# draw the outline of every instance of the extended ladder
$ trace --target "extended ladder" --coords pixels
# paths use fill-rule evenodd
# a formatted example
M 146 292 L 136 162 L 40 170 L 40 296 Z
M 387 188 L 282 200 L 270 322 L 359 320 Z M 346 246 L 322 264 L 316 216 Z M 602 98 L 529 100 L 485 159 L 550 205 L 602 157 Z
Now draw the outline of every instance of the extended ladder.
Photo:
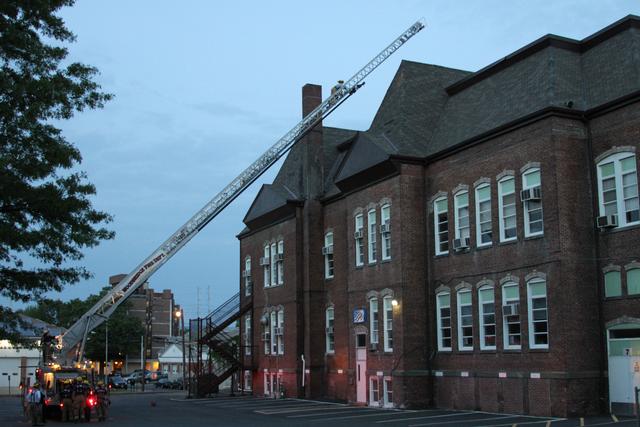
M 412 37 L 425 27 L 423 21 L 417 21 L 363 67 L 350 79 L 334 88 L 331 95 L 297 124 L 228 185 L 163 243 L 156 250 L 115 286 L 97 303 L 77 321 L 62 335 L 58 337 L 57 349 L 65 357 L 72 351 L 73 347 L 80 343 L 76 356 L 77 361 L 82 360 L 85 345 L 88 333 L 110 317 L 114 310 L 228 205 L 280 158 L 309 131 L 363 85 L 363 79 Z

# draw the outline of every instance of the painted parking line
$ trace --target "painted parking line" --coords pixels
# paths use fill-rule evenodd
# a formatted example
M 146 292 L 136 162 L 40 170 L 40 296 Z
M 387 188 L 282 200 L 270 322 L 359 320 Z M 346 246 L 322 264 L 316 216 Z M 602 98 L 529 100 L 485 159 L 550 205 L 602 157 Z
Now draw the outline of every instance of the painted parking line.
M 379 417 L 394 416 L 398 416 L 409 415 L 403 411 L 393 410 L 386 410 L 374 409 L 364 410 L 360 407 L 360 413 L 353 414 L 349 415 L 327 418 L 323 418 L 316 420 L 308 420 L 311 421 L 319 421 L 342 420 L 356 418 Z M 324 415 L 329 415 L 332 413 L 327 413 L 323 414 L 313 414 L 317 416 Z M 289 418 L 299 417 L 303 417 L 303 415 L 298 416 L 292 416 Z M 420 412 L 424 411 L 412 411 L 412 413 Z M 333 414 L 339 414 L 337 411 Z M 429 411 L 428 409 L 423 412 Z
M 331 415 L 341 415 L 346 413 L 355 414 L 359 414 L 370 413 L 374 410 L 371 409 L 359 407 L 348 408 L 352 411 L 347 413 L 346 409 L 337 411 L 332 410 L 328 412 L 324 411 L 319 413 L 308 414 L 292 415 L 287 416 L 287 418 L 304 418 L 319 417 L 323 417 Z M 347 416 L 343 417 L 338 417 L 341 419 L 345 418 L 349 418 L 352 416 Z M 321 419 L 324 421 L 326 418 Z
M 537 420 L 533 421 L 522 422 L 512 423 L 514 422 L 503 424 L 494 424 L 483 426 L 484 427 L 496 427 L 515 426 L 545 423 L 545 427 L 550 427 L 552 422 L 561 421 L 559 420 Z
M 323 408 L 316 405 L 315 407 L 303 406 L 294 407 L 286 408 L 282 408 L 270 410 L 259 410 L 253 412 L 264 415 L 273 415 L 290 413 L 301 412 L 317 411 Z M 337 409 L 341 408 L 343 410 L 352 409 L 349 407 L 335 407 L 337 408 L 329 407 L 324 407 L 324 409 Z
M 437 425 L 446 424 L 450 424 L 454 423 L 459 424 L 466 423 L 479 422 L 495 420 L 500 420 L 516 418 L 520 418 L 523 417 L 518 415 L 516 416 L 504 416 L 500 417 L 480 418 L 460 420 L 446 421 L 437 421 L 432 423 L 410 424 L 409 427 L 416 427 L 427 426 L 437 424 Z
M 208 406 L 214 406 L 228 408 L 236 408 L 255 406 L 271 406 L 269 405 L 275 406 L 288 404 L 287 405 L 295 404 L 296 402 L 291 400 L 285 399 L 278 400 L 268 399 L 256 399 L 254 400 L 250 400 L 238 402 L 222 402 L 218 403 L 214 402 L 210 402 Z
M 465 411 L 463 412 L 454 412 L 447 414 L 432 415 L 399 419 L 397 420 L 386 420 L 376 421 L 376 423 L 387 423 L 400 422 L 410 420 L 417 420 L 434 418 L 451 417 L 475 414 L 471 411 Z

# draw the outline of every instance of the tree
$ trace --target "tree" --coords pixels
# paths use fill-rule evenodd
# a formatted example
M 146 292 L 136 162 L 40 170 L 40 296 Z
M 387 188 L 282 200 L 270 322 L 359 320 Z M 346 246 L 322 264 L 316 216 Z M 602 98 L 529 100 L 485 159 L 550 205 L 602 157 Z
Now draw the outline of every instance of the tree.
M 46 299 L 23 310 L 23 314 L 63 327 L 68 328 L 83 314 L 102 298 L 110 288 L 105 286 L 99 294 L 90 295 L 86 300 L 74 299 L 66 302 L 60 300 Z M 109 359 L 115 359 L 124 354 L 135 352 L 139 347 L 140 338 L 144 333 L 144 328 L 141 320 L 127 314 L 130 305 L 126 302 L 118 307 L 108 320 L 109 336 Z M 93 360 L 103 360 L 105 353 L 105 325 L 104 323 L 88 335 L 85 351 L 86 357 Z
M 83 258 L 83 249 L 97 245 L 101 240 L 114 238 L 114 233 L 103 227 L 112 220 L 109 214 L 94 209 L 89 198 L 95 194 L 95 187 L 87 181 L 86 173 L 76 170 L 82 159 L 79 150 L 63 136 L 55 121 L 70 119 L 75 113 L 88 109 L 101 108 L 113 95 L 100 92 L 100 87 L 93 79 L 98 73 L 96 68 L 78 63 L 62 64 L 68 53 L 64 44 L 76 40 L 57 14 L 62 7 L 72 6 L 75 0 L 3 0 L 0 4 L 0 295 L 15 301 L 27 302 L 40 299 L 47 291 L 61 291 L 63 287 L 91 277 L 90 272 L 76 263 Z M 8 307 L 0 306 L 0 339 L 19 339 L 16 332 L 17 314 Z

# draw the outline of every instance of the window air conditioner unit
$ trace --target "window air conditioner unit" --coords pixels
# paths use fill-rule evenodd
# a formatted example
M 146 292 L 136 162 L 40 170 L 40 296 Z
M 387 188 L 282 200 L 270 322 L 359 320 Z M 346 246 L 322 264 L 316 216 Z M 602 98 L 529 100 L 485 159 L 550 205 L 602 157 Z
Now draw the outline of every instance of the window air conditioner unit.
M 597 227 L 603 229 L 611 228 L 619 226 L 618 225 L 618 219 L 617 215 L 604 215 L 606 216 L 601 216 L 597 217 Z
M 269 257 L 261 257 L 259 261 L 259 264 L 262 266 L 268 266 L 270 264 L 270 260 Z
M 463 251 L 469 249 L 470 245 L 470 240 L 469 236 L 464 238 L 460 238 L 454 239 L 454 243 L 453 246 L 455 251 Z
M 389 222 L 385 222 L 385 223 L 380 225 L 380 233 L 383 234 L 390 233 L 390 224 Z
M 502 311 L 503 309 L 503 316 L 511 316 L 518 315 L 519 313 L 519 303 L 511 303 L 503 306 Z
M 378 343 L 373 342 L 369 344 L 369 347 L 370 351 L 377 351 L 378 349 Z
M 333 245 L 327 245 L 329 246 L 324 246 L 322 249 L 322 255 L 328 255 L 333 254 Z
M 354 233 L 354 239 L 362 239 L 363 237 L 363 231 L 361 230 L 359 230 Z
M 334 327 L 327 327 L 326 329 L 326 333 L 329 334 L 335 333 L 334 332 Z
M 537 201 L 541 199 L 541 190 L 540 186 L 539 186 L 527 189 L 521 191 L 520 196 L 521 194 L 521 201 L 525 202 L 526 201 Z
M 278 328 L 274 328 L 274 334 L 277 336 L 282 336 L 283 334 L 283 328 L 281 327 L 276 327 Z
M 284 259 L 284 255 L 283 253 L 279 253 L 275 255 L 275 258 L 274 256 L 276 262 L 279 261 L 283 261 Z
M 242 278 L 250 278 L 251 276 L 251 271 L 249 270 L 245 270 L 243 271 L 242 272 Z

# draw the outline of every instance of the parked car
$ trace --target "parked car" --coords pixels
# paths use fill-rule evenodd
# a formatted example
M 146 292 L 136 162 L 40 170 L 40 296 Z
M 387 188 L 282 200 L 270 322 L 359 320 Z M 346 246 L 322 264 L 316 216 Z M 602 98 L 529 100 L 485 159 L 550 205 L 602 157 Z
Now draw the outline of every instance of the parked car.
M 129 384 L 132 385 L 141 382 L 142 378 L 142 372 L 140 371 L 134 371 L 122 379 L 125 381 Z
M 156 388 L 160 388 L 167 389 L 172 388 L 172 381 L 171 381 L 165 376 L 162 378 L 158 379 L 156 383 L 155 384 Z
M 116 389 L 127 389 L 128 387 L 128 383 L 119 375 L 115 375 L 108 378 L 108 384 L 111 388 Z

